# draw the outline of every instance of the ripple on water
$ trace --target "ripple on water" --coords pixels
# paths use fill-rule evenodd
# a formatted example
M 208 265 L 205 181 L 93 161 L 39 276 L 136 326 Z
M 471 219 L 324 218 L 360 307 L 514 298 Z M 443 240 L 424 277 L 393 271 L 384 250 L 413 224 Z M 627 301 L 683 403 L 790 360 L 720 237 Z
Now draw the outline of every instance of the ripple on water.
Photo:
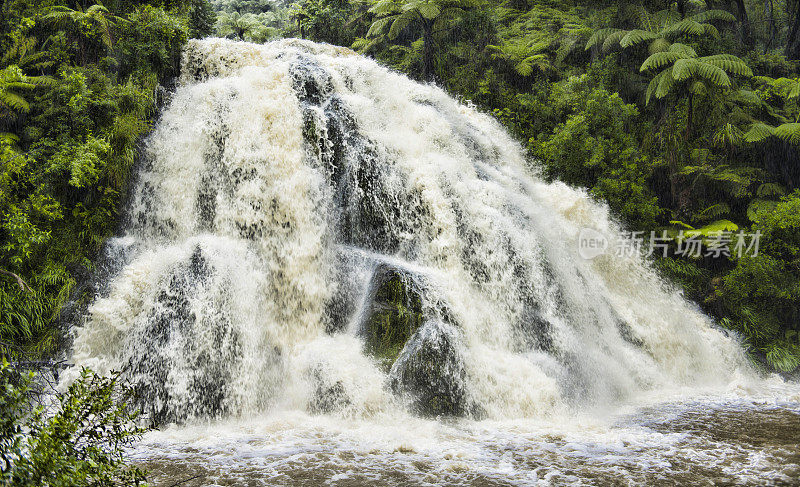
M 150 470 L 152 486 L 168 486 L 185 479 L 184 486 L 335 485 L 339 486 L 450 485 L 488 486 L 535 485 L 800 485 L 800 404 L 761 405 L 750 402 L 711 403 L 695 402 L 683 404 L 670 403 L 646 408 L 604 424 L 576 419 L 572 422 L 439 422 L 410 418 L 398 418 L 366 423 L 300 415 L 266 418 L 246 425 L 230 423 L 170 429 L 149 434 L 135 452 L 140 465 Z

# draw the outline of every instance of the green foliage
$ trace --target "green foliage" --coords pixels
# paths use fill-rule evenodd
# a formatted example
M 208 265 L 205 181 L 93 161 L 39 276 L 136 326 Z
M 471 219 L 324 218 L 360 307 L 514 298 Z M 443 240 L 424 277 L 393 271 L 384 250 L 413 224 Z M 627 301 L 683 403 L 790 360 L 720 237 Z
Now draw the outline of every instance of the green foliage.
M 109 8 L 99 4 L 78 5 L 52 1 L 32 2 L 22 0 L 5 3 L 0 11 L 0 43 L 6 50 L 0 65 L 0 148 L 0 339 L 2 356 L 44 355 L 59 341 L 59 329 L 55 326 L 62 305 L 69 299 L 79 279 L 86 279 L 92 258 L 114 226 L 121 196 L 126 190 L 138 140 L 150 129 L 149 121 L 155 112 L 155 88 L 178 74 L 181 49 L 187 38 L 189 9 L 169 11 L 143 2 L 109 2 Z
M 238 12 L 242 14 L 249 13 L 258 14 L 274 10 L 279 3 L 272 0 L 212 0 L 211 3 L 216 11 L 221 12 Z
M 606 52 L 617 46 L 624 48 L 631 48 L 646 42 L 650 44 L 648 48 L 651 53 L 665 52 L 671 47 L 671 43 L 683 38 L 692 37 L 709 37 L 718 39 L 720 35 L 718 29 L 710 22 L 732 22 L 736 19 L 731 13 L 723 10 L 706 10 L 690 16 L 682 18 L 679 12 L 672 10 L 662 10 L 652 14 L 640 6 L 632 6 L 625 9 L 624 14 L 632 18 L 639 27 L 633 29 L 605 28 L 596 30 L 587 42 L 586 49 L 600 46 Z
M 19 374 L 4 361 L 0 365 L 0 457 L 3 461 L 0 471 L 3 485 L 26 486 L 91 486 L 140 485 L 144 480 L 144 472 L 137 468 L 127 466 L 124 449 L 140 437 L 144 430 L 136 426 L 137 414 L 130 409 L 131 390 L 121 385 L 118 374 L 107 377 L 99 376 L 85 369 L 65 393 L 57 395 L 57 404 L 49 408 L 32 406 L 31 402 L 37 394 L 32 387 L 33 375 Z
M 677 43 L 671 45 L 668 51 L 654 53 L 643 62 L 640 71 L 646 71 L 664 68 L 649 83 L 646 94 L 646 103 L 650 102 L 651 96 L 661 99 L 673 93 L 683 84 L 684 89 L 693 94 L 703 95 L 714 89 L 731 87 L 730 74 L 748 77 L 752 75 L 752 71 L 742 60 L 735 56 L 727 54 L 721 54 L 699 57 L 691 47 Z
M 345 0 L 303 0 L 294 4 L 289 14 L 296 20 L 300 30 L 299 36 L 321 42 L 348 46 L 355 41 L 355 34 L 350 26 L 348 21 L 356 12 L 355 6 Z
M 368 11 L 376 16 L 366 35 L 367 39 L 385 38 L 392 43 L 409 30 L 418 32 L 411 44 L 412 49 L 403 49 L 409 55 L 422 55 L 422 79 L 431 79 L 434 75 L 434 51 L 437 40 L 446 32 L 454 28 L 467 11 L 481 5 L 483 0 L 376 0 Z M 366 52 L 375 44 L 362 42 L 358 44 Z
M 26 76 L 19 67 L 20 66 L 12 65 L 0 70 L 0 122 L 4 125 L 15 120 L 19 113 L 26 113 L 30 111 L 30 104 L 24 97 L 23 92 L 29 92 L 33 90 L 37 87 L 52 85 L 54 80 L 52 78 L 41 76 Z
M 571 184 L 586 187 L 597 198 L 607 201 L 612 210 L 626 222 L 639 228 L 653 227 L 658 213 L 655 196 L 647 189 L 646 181 L 650 174 L 650 162 L 638 149 L 634 135 L 636 131 L 635 122 L 638 115 L 637 108 L 624 102 L 617 94 L 612 94 L 602 89 L 586 87 L 586 76 L 579 78 L 572 78 L 551 93 L 551 104 L 556 105 L 570 99 L 566 121 L 558 125 L 551 134 L 542 134 L 536 139 L 531 139 L 532 153 L 542 161 L 549 175 Z
M 189 14 L 189 36 L 192 38 L 203 38 L 211 35 L 214 31 L 214 26 L 217 17 L 216 13 L 208 0 L 191 0 Z
M 233 12 L 223 12 L 219 14 L 215 27 L 218 36 L 253 42 L 262 43 L 268 40 L 279 36 L 288 20 L 289 11 L 285 9 L 258 14 Z
M 791 371 L 800 364 L 800 246 L 800 191 L 796 191 L 775 204 L 771 211 L 756 213 L 751 231 L 761 233 L 759 254 L 755 256 L 749 255 L 738 260 L 734 269 L 724 277 L 722 284 L 716 291 L 719 300 L 730 315 L 729 325 L 744 334 L 753 348 L 763 354 L 770 365 L 780 370 Z

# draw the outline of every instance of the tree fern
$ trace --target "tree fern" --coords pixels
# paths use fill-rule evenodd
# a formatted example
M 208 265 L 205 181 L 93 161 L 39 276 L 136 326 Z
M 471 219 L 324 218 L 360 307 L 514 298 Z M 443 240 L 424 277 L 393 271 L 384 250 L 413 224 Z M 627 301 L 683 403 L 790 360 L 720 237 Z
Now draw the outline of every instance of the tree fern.
M 796 145 L 800 144 L 800 123 L 788 123 L 777 126 L 774 131 L 774 135 L 783 140 L 792 144 Z
M 706 37 L 719 40 L 720 35 L 715 26 L 709 22 L 718 21 L 731 22 L 736 20 L 731 13 L 723 10 L 709 10 L 681 19 L 677 12 L 669 10 L 664 10 L 651 14 L 641 6 L 631 6 L 624 10 L 628 16 L 634 20 L 638 27 L 630 30 L 611 28 L 598 29 L 590 38 L 586 45 L 586 50 L 601 44 L 604 52 L 610 51 L 616 46 L 626 49 L 646 42 L 650 43 L 648 48 L 650 53 L 667 51 L 671 42 L 686 37 Z
M 760 142 L 765 140 L 773 136 L 776 129 L 762 122 L 757 122 L 752 124 L 750 128 L 744 136 L 744 140 L 747 142 Z
M 688 90 L 693 93 L 703 92 L 710 88 L 728 88 L 732 85 L 728 73 L 743 76 L 751 76 L 752 72 L 740 58 L 727 54 L 699 57 L 694 50 L 687 46 L 676 43 L 671 46 L 669 51 L 653 53 L 641 64 L 640 71 L 644 72 L 666 67 L 652 79 L 646 92 L 646 103 L 648 103 L 653 95 L 657 98 L 663 98 L 672 92 L 678 84 L 689 81 Z M 698 82 L 703 84 L 702 88 L 698 86 Z

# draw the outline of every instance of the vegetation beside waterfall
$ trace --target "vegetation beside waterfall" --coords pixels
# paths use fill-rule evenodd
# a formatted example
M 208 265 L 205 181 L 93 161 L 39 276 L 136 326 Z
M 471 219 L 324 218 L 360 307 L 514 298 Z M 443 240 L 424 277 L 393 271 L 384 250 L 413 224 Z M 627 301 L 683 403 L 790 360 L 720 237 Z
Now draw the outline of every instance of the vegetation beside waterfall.
M 7 357 L 40 356 L 52 351 L 60 338 L 59 315 L 72 294 L 84 299 L 92 294 L 86 287 L 98 249 L 115 228 L 141 136 L 148 132 L 158 103 L 164 100 L 163 86 L 178 74 L 181 52 L 189 34 L 204 35 L 211 32 L 213 9 L 201 10 L 202 2 L 142 2 L 118 1 L 99 3 L 17 0 L 4 2 L 0 15 L 2 56 L 0 68 L 0 219 L 0 354 Z
M 136 425 L 137 413 L 128 407 L 132 391 L 120 383 L 119 374 L 104 378 L 84 369 L 79 378 L 70 385 L 67 391 L 54 398 L 46 380 L 35 379 L 33 373 L 22 373 L 3 360 L 0 364 L 0 467 L 0 484 L 19 487 L 60 486 L 84 486 L 140 485 L 145 479 L 143 470 L 127 465 L 124 449 L 138 439 L 144 430 Z
M 120 376 L 102 377 L 86 371 L 64 392 L 41 389 L 47 382 L 47 366 L 36 379 L 24 370 L 39 367 L 65 336 L 61 324 L 69 298 L 90 299 L 89 280 L 100 245 L 115 230 L 140 140 L 149 130 L 159 103 L 164 102 L 164 89 L 179 72 L 181 51 L 189 36 L 209 35 L 215 21 L 215 13 L 207 2 L 149 1 L 65 2 L 53 0 L 8 0 L 0 6 L 0 291 L 0 415 L 3 419 L 0 431 L 0 484 L 20 486 L 61 485 L 138 485 L 145 480 L 143 471 L 128 466 L 124 451 L 143 432 L 136 424 L 137 413 L 129 405 L 131 391 L 120 383 Z

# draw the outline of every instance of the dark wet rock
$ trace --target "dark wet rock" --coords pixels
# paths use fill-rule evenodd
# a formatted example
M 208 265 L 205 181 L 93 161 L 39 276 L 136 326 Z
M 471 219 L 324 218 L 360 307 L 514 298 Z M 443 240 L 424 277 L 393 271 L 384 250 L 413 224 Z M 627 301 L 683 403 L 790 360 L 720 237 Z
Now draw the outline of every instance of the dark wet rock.
M 452 322 L 451 316 L 444 305 L 425 307 L 423 301 L 427 286 L 424 278 L 398 267 L 383 263 L 376 266 L 367 294 L 367 306 L 361 329 L 367 351 L 382 363 L 390 373 L 390 384 L 394 392 L 409 397 L 414 412 L 428 416 L 459 416 L 472 413 L 477 409 L 467 401 L 466 374 L 461 353 L 460 334 Z
M 313 394 L 308 406 L 309 410 L 314 413 L 330 413 L 342 409 L 350 404 L 350 400 L 341 381 L 334 381 L 329 378 L 325 372 L 322 366 L 316 366 L 309 373 L 314 389 Z
M 155 305 L 147 318 L 134 334 L 138 347 L 130 346 L 126 370 L 136 394 L 137 403 L 154 426 L 180 421 L 193 417 L 217 417 L 229 411 L 227 399 L 232 378 L 232 370 L 240 353 L 241 345 L 224 302 L 206 302 L 205 312 L 199 317 L 191 300 L 224 300 L 224 297 L 214 296 L 204 289 L 212 277 L 213 272 L 198 245 L 188 261 L 178 265 L 171 273 L 164 288 L 157 296 Z M 175 378 L 182 376 L 181 384 L 175 384 Z
M 405 345 L 423 321 L 422 299 L 420 286 L 413 275 L 398 268 L 381 263 L 374 271 L 367 293 L 368 310 L 366 318 L 362 325 L 362 334 L 364 335 L 367 351 L 378 359 L 388 369 L 393 364 Z
M 319 65 L 308 59 L 300 58 L 297 62 L 293 63 L 290 68 L 290 76 L 292 77 L 293 87 L 301 103 L 306 103 L 314 105 L 319 105 L 327 98 L 328 98 L 333 90 L 333 83 L 329 74 Z
M 413 233 L 424 221 L 425 210 L 420 193 L 407 191 L 403 175 L 397 170 L 391 157 L 379 150 L 377 145 L 361 133 L 357 121 L 341 98 L 334 92 L 330 76 L 325 70 L 308 59 L 300 58 L 290 67 L 294 90 L 299 101 L 303 119 L 303 133 L 307 155 L 312 162 L 328 175 L 335 202 L 338 208 L 336 225 L 340 239 L 343 243 L 389 254 L 397 253 L 405 243 L 401 236 Z
M 460 338 L 457 330 L 451 325 L 437 321 L 428 321 L 418 329 L 410 339 L 393 366 L 390 374 L 392 387 L 395 392 L 406 394 L 411 400 L 413 409 L 419 414 L 427 416 L 463 416 L 471 411 L 467 395 L 465 371 L 459 345 Z

